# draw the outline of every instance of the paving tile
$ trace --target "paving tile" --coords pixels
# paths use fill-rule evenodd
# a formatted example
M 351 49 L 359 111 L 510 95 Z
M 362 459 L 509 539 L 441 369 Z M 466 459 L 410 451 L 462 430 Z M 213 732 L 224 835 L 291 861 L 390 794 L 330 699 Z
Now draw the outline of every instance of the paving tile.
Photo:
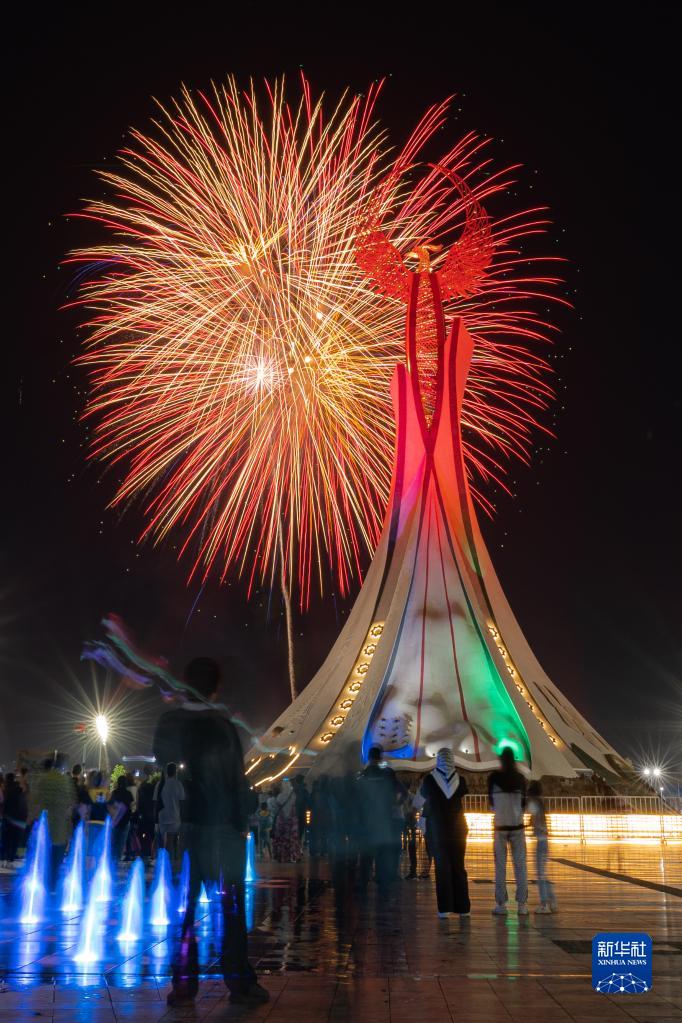
M 0 977 L 7 976 L 10 990 L 0 996 L 0 1023 L 39 1019 L 65 1023 L 172 1023 L 178 1021 L 262 1020 L 271 1023 L 320 1021 L 362 1023 L 489 1023 L 500 1019 L 512 1023 L 625 1023 L 650 1023 L 682 1018 L 682 899 L 562 864 L 551 863 L 562 912 L 555 917 L 519 919 L 513 909 L 505 920 L 490 916 L 492 866 L 488 847 L 471 845 L 468 854 L 473 910 L 470 923 L 436 919 L 433 881 L 402 885 L 387 905 L 380 902 L 373 888 L 358 902 L 351 887 L 333 889 L 323 864 L 309 876 L 306 865 L 260 867 L 262 880 L 254 891 L 254 929 L 251 935 L 251 957 L 272 997 L 267 1005 L 247 1010 L 229 1004 L 217 963 L 218 956 L 207 919 L 200 956 L 204 975 L 195 1007 L 185 1013 L 166 1009 L 173 941 L 146 940 L 125 958 L 115 941 L 106 940 L 104 958 L 89 974 L 75 974 L 71 957 L 79 923 L 37 925 L 28 935 L 16 927 L 1 905 L 8 883 L 0 877 Z M 654 990 L 648 996 L 606 997 L 591 990 L 589 946 L 594 932 L 608 930 L 647 930 L 665 952 L 654 957 Z M 665 884 L 682 885 L 679 850 L 574 847 L 558 850 L 563 859 L 657 882 L 665 864 Z M 109 911 L 113 929 L 117 908 Z

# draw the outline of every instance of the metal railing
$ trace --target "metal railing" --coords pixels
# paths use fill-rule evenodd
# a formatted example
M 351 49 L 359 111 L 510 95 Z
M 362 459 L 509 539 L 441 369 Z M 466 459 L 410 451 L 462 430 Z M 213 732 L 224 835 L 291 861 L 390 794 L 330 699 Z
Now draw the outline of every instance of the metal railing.
M 682 813 L 682 800 L 674 797 L 663 800 L 657 796 L 627 795 L 599 795 L 577 796 L 560 795 L 543 797 L 546 812 L 554 814 L 648 814 L 657 815 L 678 814 Z M 465 796 L 463 801 L 465 812 L 486 813 L 490 810 L 487 794 L 478 793 Z
M 682 841 L 682 814 L 673 806 L 655 796 L 547 796 L 544 801 L 550 838 L 561 841 L 597 842 L 620 841 L 645 842 L 659 842 Z M 491 841 L 493 832 L 493 820 L 487 796 L 482 793 L 465 796 L 464 805 L 471 840 Z M 530 818 L 527 814 L 525 822 L 530 827 Z

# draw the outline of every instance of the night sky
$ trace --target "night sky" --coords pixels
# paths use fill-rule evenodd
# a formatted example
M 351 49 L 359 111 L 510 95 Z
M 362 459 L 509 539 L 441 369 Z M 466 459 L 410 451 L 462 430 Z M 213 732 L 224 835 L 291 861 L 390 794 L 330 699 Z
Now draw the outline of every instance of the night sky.
M 116 479 L 86 461 L 82 412 L 86 375 L 71 364 L 80 346 L 74 317 L 59 308 L 72 294 L 70 269 L 58 266 L 69 249 L 97 238 L 93 226 L 67 217 L 85 198 L 102 194 L 92 169 L 109 164 L 130 125 L 144 128 L 153 112 L 152 95 L 167 101 L 183 83 L 201 88 L 233 71 L 242 79 L 305 70 L 315 91 L 362 90 L 371 79 L 390 75 L 377 112 L 400 141 L 427 105 L 455 92 L 460 112 L 449 122 L 443 145 L 472 128 L 494 136 L 497 161 L 522 164 L 521 201 L 548 203 L 554 220 L 545 249 L 568 258 L 566 290 L 576 309 L 562 316 L 554 354 L 558 393 L 554 440 L 538 440 L 532 467 L 513 466 L 513 498 L 496 493 L 497 517 L 482 526 L 507 596 L 540 660 L 554 681 L 619 751 L 634 758 L 671 759 L 682 744 L 682 673 L 680 519 L 680 376 L 675 365 L 679 342 L 677 308 L 679 255 L 670 218 L 679 205 L 673 84 L 675 35 L 665 4 L 646 7 L 646 21 L 625 21 L 621 4 L 599 22 L 571 11 L 571 20 L 548 22 L 540 7 L 513 5 L 522 15 L 497 14 L 494 4 L 460 17 L 454 4 L 446 23 L 435 7 L 414 10 L 426 23 L 399 36 L 393 11 L 388 30 L 340 5 L 334 17 L 348 21 L 318 35 L 302 15 L 282 26 L 270 23 L 264 7 L 253 20 L 213 22 L 195 8 L 173 23 L 168 6 L 156 25 L 144 26 L 113 8 L 106 23 L 84 13 L 81 22 L 24 20 L 11 28 L 4 63 L 3 135 L 7 143 L 5 317 L 3 374 L 9 423 L 5 433 L 0 626 L 0 763 L 8 767 L 20 747 L 78 749 L 71 730 L 102 683 L 78 660 L 83 641 L 101 636 L 99 621 L 109 610 L 121 613 L 146 651 L 167 656 L 175 670 L 199 652 L 219 656 L 226 666 L 226 700 L 258 728 L 266 727 L 287 701 L 286 647 L 280 598 L 263 591 L 248 603 L 242 583 L 208 584 L 196 603 L 198 584 L 187 585 L 188 562 L 177 564 L 173 547 L 137 546 L 141 517 L 135 507 L 122 516 L 106 510 Z M 307 682 L 323 659 L 351 605 L 328 593 L 297 620 L 297 671 Z M 124 741 L 125 751 L 142 750 L 161 701 L 148 695 L 128 701 L 140 732 Z

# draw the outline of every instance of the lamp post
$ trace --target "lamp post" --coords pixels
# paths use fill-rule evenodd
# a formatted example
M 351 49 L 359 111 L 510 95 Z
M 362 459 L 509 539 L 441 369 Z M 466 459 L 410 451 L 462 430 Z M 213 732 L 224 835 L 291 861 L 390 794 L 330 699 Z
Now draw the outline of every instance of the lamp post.
M 100 713 L 95 717 L 95 727 L 100 740 L 99 763 L 99 770 L 108 771 L 106 744 L 109 732 L 109 728 L 106 716 Z

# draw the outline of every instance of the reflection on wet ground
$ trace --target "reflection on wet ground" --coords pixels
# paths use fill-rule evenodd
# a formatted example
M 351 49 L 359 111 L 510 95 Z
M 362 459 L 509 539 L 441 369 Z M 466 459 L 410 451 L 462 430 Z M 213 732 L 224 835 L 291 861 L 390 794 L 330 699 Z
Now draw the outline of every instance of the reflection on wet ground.
M 429 1020 L 523 1019 L 524 1023 L 540 1020 L 682 1019 L 682 857 L 680 847 L 555 845 L 551 870 L 560 904 L 556 916 L 518 918 L 512 902 L 507 918 L 492 918 L 492 860 L 489 846 L 472 844 L 467 856 L 473 911 L 469 921 L 437 920 L 433 879 L 397 882 L 393 896 L 382 901 L 372 885 L 364 896 L 357 891 L 352 871 L 309 862 L 295 865 L 259 864 L 260 880 L 249 888 L 250 956 L 274 1000 L 253 1015 L 274 1021 L 317 1019 L 395 1021 L 421 1016 Z M 36 1012 L 55 1022 L 87 1019 L 100 1023 L 125 1019 L 146 1023 L 163 1018 L 176 926 L 145 928 L 141 942 L 118 942 L 120 898 L 110 904 L 100 961 L 80 968 L 73 961 L 81 917 L 50 910 L 44 922 L 33 926 L 17 924 L 16 905 L 4 876 L 0 896 L 0 974 L 9 990 L 0 994 L 0 1021 L 32 1018 Z M 646 931 L 654 938 L 654 990 L 646 995 L 629 998 L 595 995 L 590 986 L 591 938 L 604 930 Z M 202 916 L 200 952 L 204 981 L 194 1018 L 236 1018 L 237 1009 L 226 1005 L 217 962 L 211 906 Z M 591 866 L 604 873 L 585 872 L 580 865 Z M 531 883 L 531 908 L 538 899 Z

